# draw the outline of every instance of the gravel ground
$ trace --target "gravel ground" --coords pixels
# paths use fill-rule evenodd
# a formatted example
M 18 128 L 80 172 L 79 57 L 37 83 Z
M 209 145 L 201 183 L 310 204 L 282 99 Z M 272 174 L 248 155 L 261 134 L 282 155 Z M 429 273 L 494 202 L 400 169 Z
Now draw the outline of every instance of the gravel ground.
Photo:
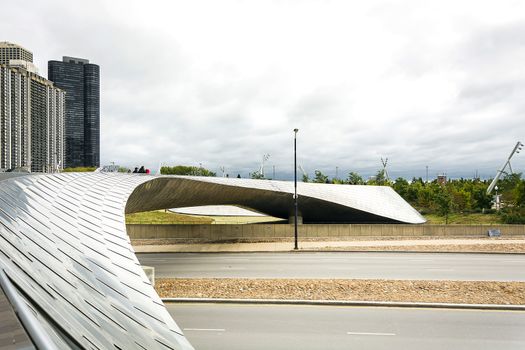
M 447 281 L 378 280 L 306 279 L 190 279 L 168 279 L 158 278 L 156 282 L 156 289 L 161 297 L 224 298 L 229 298 L 327 300 L 380 301 L 419 302 L 462 303 L 473 304 L 504 304 L 525 305 L 525 282 Z
M 517 243 L 515 244 L 479 244 L 457 245 L 452 244 L 446 245 L 417 245 L 377 246 L 358 246 L 336 247 L 324 247 L 312 249 L 312 250 L 325 251 L 402 251 L 425 252 L 465 252 L 488 253 L 496 252 L 507 253 L 525 253 L 525 244 Z

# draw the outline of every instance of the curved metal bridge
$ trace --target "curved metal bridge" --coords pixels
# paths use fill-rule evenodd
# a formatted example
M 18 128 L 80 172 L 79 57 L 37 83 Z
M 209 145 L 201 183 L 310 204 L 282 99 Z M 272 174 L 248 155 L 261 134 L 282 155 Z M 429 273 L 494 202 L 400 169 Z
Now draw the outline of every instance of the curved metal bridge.
M 293 183 L 277 181 L 213 178 L 101 173 L 64 173 L 60 174 L 14 176 L 0 181 L 0 284 L 37 349 L 193 349 L 171 317 L 145 275 L 135 255 L 126 232 L 124 213 L 187 206 L 218 204 L 238 204 L 275 216 L 287 218 L 293 205 Z M 298 189 L 304 222 L 388 222 L 421 223 L 425 220 L 390 188 L 367 186 L 346 186 L 300 183 Z

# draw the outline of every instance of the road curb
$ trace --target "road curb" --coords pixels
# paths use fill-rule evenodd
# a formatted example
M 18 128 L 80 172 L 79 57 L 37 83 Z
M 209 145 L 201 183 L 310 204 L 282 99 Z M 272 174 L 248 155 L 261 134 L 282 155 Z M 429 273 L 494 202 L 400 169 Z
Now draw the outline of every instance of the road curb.
M 141 254 L 145 255 L 150 254 L 175 254 L 179 253 L 204 254 L 233 254 L 266 253 L 293 253 L 297 254 L 304 253 L 389 253 L 432 254 L 465 254 L 474 255 L 478 254 L 503 255 L 525 255 L 525 252 L 489 252 L 491 251 L 482 252 L 466 251 L 468 252 L 454 251 L 416 251 L 372 250 L 367 251 L 365 250 L 336 250 L 308 249 L 292 250 L 277 250 L 273 251 L 269 250 L 237 251 L 201 251 L 197 250 L 185 251 L 184 250 L 180 251 L 176 250 L 170 251 L 135 251 L 136 254 Z
M 525 252 L 495 252 L 485 251 L 487 252 L 482 251 L 478 252 L 474 251 L 463 251 L 465 252 L 459 251 L 414 251 L 408 250 L 410 251 L 382 250 L 338 250 L 336 249 L 330 250 L 301 249 L 300 252 L 333 252 L 344 253 L 342 252 L 351 253 L 405 253 L 403 254 L 410 253 L 415 253 L 420 254 L 424 253 L 433 254 L 481 254 L 504 255 L 525 255 Z
M 386 307 L 409 308 L 427 308 L 450 309 L 481 310 L 519 311 L 525 311 L 525 305 L 512 305 L 490 304 L 465 304 L 443 303 L 407 302 L 362 301 L 317 300 L 294 300 L 272 299 L 238 299 L 216 298 L 162 298 L 163 303 L 207 303 L 230 304 L 245 304 L 296 305 L 308 305 L 331 306 L 347 306 Z

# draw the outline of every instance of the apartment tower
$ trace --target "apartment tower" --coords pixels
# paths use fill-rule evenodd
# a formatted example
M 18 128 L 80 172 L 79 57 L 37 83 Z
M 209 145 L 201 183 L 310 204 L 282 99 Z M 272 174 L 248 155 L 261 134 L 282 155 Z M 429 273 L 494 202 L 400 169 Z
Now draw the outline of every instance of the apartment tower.
M 8 42 L 0 42 L 0 64 L 8 65 L 10 60 L 21 60 L 33 63 L 33 54 L 28 50 L 16 44 Z
M 48 78 L 58 87 L 66 92 L 65 135 L 65 167 L 100 167 L 100 81 L 99 66 L 95 64 L 90 64 L 89 60 L 65 56 L 62 61 L 48 61 Z
M 64 134 L 65 92 L 55 87 L 52 82 L 38 75 L 36 67 L 32 64 L 33 54 L 29 51 L 15 44 L 6 42 L 0 42 L 0 171 L 24 170 L 35 172 L 53 172 L 61 170 L 64 164 Z

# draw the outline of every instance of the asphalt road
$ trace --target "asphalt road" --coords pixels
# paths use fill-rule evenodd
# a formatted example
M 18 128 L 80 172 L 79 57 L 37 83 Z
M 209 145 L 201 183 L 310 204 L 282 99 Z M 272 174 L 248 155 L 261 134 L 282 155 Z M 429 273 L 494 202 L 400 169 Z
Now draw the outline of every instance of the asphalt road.
M 482 254 L 390 253 L 318 252 L 319 253 L 301 252 L 299 253 L 187 253 L 136 254 L 141 264 L 155 267 L 155 277 L 202 278 L 330 278 L 353 279 L 403 279 L 426 280 L 481 280 L 504 281 L 525 281 L 525 255 Z
M 497 349 L 525 349 L 525 312 L 476 311 L 468 310 L 381 308 L 353 307 L 313 306 L 204 304 L 167 304 L 167 308 L 194 347 L 199 350 L 214 349 L 244 350 L 257 349 L 324 349 L 372 349 L 405 350 L 460 349 L 464 350 Z

